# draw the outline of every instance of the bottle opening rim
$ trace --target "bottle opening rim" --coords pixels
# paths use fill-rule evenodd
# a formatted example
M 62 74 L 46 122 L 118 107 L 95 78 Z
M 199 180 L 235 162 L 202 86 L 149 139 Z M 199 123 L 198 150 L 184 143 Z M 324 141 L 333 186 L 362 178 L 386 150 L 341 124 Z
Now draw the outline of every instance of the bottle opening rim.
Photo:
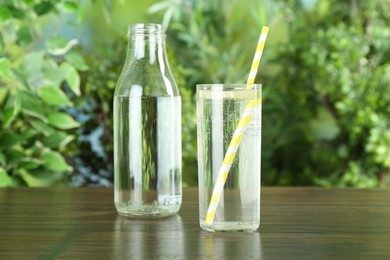
M 165 35 L 165 28 L 161 24 L 149 23 L 145 24 L 141 23 L 135 23 L 137 24 L 132 24 L 128 26 L 128 36 L 134 35 L 135 36 L 151 36 L 155 35 L 156 36 Z

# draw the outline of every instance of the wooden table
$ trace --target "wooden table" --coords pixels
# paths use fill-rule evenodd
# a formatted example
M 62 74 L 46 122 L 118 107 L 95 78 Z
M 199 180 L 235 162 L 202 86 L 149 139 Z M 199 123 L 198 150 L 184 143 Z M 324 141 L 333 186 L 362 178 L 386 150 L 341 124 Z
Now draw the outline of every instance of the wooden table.
M 197 188 L 184 188 L 184 203 L 178 215 L 169 218 L 148 220 L 136 219 L 128 219 L 118 216 L 113 205 L 113 190 L 105 188 L 12 188 L 0 190 L 0 259 L 137 259 L 141 258 L 148 259 L 251 259 L 293 259 L 346 258 L 359 257 L 359 259 L 390 259 L 390 189 L 333 189 L 311 188 L 262 188 L 261 225 L 259 232 L 249 233 L 209 233 L 200 229 L 198 219 Z

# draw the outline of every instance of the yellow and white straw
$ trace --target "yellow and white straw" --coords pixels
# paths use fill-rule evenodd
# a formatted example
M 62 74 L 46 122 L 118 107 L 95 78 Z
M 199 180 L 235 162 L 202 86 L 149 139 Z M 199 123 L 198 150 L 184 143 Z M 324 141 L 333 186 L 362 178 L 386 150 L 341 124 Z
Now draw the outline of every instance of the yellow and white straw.
M 249 101 L 245 108 L 243 113 L 240 118 L 239 122 L 234 133 L 231 141 L 227 150 L 214 187 L 208 210 L 206 217 L 206 224 L 212 224 L 214 220 L 217 208 L 223 189 L 225 183 L 236 154 L 244 134 L 250 122 L 253 115 L 254 107 L 260 104 L 259 99 L 254 99 Z M 252 64 L 250 72 L 248 77 L 247 84 L 247 89 L 251 88 L 256 76 L 260 61 L 264 48 L 269 28 L 263 25 L 261 32 Z

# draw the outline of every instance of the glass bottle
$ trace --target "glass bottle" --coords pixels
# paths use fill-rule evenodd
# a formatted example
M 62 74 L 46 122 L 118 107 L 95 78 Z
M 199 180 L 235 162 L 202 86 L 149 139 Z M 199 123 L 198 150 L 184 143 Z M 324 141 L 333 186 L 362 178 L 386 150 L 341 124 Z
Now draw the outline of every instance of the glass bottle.
M 135 24 L 128 27 L 128 46 L 125 64 L 116 86 L 114 98 L 114 172 L 115 205 L 119 214 L 130 217 L 160 217 L 172 215 L 178 212 L 182 202 L 181 143 L 181 98 L 174 78 L 170 70 L 165 48 L 165 35 L 163 27 L 158 24 Z

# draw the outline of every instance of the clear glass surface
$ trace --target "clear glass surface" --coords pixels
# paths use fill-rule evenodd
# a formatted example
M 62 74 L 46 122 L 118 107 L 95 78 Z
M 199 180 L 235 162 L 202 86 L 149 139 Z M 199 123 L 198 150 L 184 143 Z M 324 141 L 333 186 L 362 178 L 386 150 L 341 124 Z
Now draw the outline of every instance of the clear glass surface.
M 260 176 L 261 154 L 261 85 L 244 85 L 236 84 L 232 85 L 214 84 L 197 85 L 197 118 L 198 130 L 197 134 L 198 150 L 199 212 L 200 226 L 207 231 L 233 232 L 248 231 L 254 231 L 259 227 L 260 219 Z M 228 149 L 233 136 L 242 115 L 247 107 L 248 103 L 254 100 L 258 101 L 251 111 L 252 117 L 248 124 L 236 151 L 228 176 L 224 185 L 213 222 L 209 224 L 205 221 L 212 194 L 226 153 Z
M 180 208 L 182 199 L 181 144 L 181 100 L 177 86 L 170 70 L 165 50 L 165 36 L 162 26 L 157 24 L 136 24 L 129 26 L 129 40 L 126 61 L 115 90 L 114 103 L 114 175 L 115 205 L 119 214 L 130 217 L 161 217 L 176 214 Z

